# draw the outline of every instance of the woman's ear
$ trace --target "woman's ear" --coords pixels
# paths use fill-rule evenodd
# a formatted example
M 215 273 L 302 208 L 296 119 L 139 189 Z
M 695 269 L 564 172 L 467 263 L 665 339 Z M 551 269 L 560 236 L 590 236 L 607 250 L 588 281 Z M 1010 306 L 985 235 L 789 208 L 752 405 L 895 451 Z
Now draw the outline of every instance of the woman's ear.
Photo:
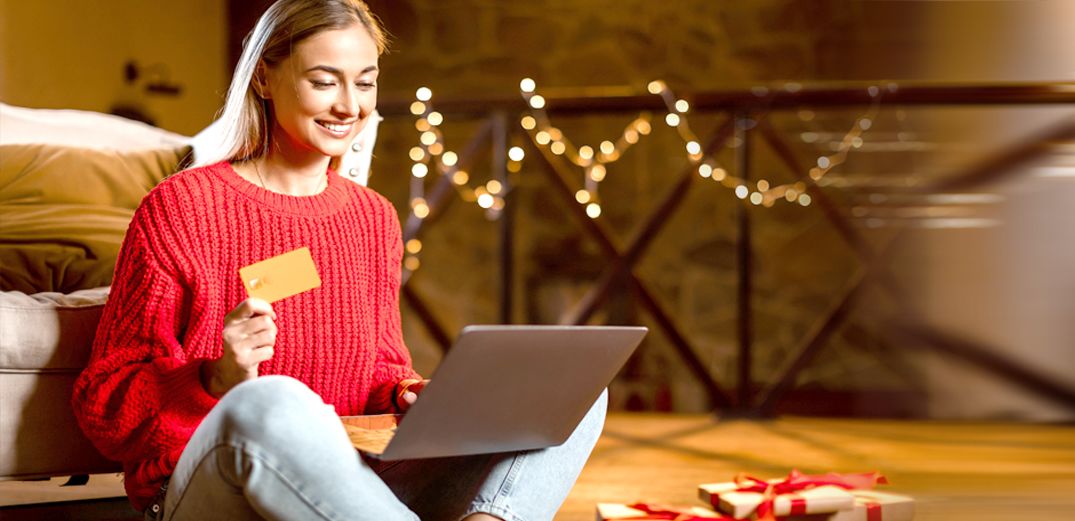
M 267 84 L 267 80 L 268 70 L 264 62 L 259 62 L 254 72 L 252 80 L 252 85 L 257 95 L 261 98 L 266 100 L 271 98 Z

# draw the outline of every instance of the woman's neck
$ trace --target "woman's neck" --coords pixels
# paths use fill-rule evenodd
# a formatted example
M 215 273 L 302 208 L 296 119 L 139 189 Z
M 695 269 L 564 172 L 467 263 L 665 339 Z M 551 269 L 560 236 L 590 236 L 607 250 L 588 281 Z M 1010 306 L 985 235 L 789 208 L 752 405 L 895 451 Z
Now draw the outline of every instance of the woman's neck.
M 310 196 L 321 192 L 327 184 L 326 171 L 329 165 L 329 158 L 321 155 L 311 156 L 301 159 L 271 149 L 266 155 L 251 161 L 251 166 L 260 185 L 264 188 L 282 194 L 296 196 Z

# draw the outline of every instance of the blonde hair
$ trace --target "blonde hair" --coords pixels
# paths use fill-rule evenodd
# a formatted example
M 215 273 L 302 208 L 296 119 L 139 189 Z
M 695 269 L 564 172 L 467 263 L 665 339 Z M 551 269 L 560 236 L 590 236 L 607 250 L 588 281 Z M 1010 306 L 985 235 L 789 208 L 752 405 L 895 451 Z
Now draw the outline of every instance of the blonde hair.
M 195 160 L 196 165 L 204 165 L 223 160 L 242 161 L 260 157 L 266 153 L 270 140 L 269 105 L 254 88 L 254 79 L 261 62 L 270 68 L 286 59 L 298 43 L 322 31 L 348 28 L 356 23 L 361 24 L 374 40 L 380 55 L 387 49 L 387 37 L 379 21 L 361 0 L 279 0 L 268 8 L 244 40 L 243 51 L 237 65 L 222 109 L 214 125 L 221 141 L 215 152 Z

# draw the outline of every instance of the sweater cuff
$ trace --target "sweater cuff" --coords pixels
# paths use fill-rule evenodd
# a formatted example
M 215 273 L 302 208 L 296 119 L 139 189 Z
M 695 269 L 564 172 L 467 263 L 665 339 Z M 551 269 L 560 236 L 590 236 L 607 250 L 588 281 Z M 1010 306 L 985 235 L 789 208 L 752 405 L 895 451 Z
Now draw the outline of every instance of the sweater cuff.
M 199 358 L 165 372 L 162 377 L 162 386 L 164 390 L 162 398 L 162 404 L 165 410 L 170 410 L 179 415 L 196 418 L 200 421 L 216 404 L 219 400 L 211 395 L 205 388 L 201 379 L 201 367 L 208 359 Z
M 379 371 L 376 380 L 380 384 L 375 384 L 371 390 L 366 405 L 365 414 L 398 413 L 398 409 L 394 403 L 394 395 L 400 382 L 409 379 L 421 380 L 422 376 L 408 366 L 389 366 L 383 368 Z

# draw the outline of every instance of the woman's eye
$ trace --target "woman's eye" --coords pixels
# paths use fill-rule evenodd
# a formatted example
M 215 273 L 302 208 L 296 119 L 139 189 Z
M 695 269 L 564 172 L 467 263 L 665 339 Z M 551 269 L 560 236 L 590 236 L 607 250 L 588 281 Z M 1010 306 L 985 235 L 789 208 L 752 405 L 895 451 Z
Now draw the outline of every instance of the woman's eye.
M 311 80 L 311 84 L 315 87 L 313 88 L 322 89 L 331 87 L 335 84 L 333 82 L 327 81 Z
M 357 82 L 356 85 L 359 88 L 364 90 L 368 90 L 372 89 L 376 87 L 376 84 L 373 82 Z

